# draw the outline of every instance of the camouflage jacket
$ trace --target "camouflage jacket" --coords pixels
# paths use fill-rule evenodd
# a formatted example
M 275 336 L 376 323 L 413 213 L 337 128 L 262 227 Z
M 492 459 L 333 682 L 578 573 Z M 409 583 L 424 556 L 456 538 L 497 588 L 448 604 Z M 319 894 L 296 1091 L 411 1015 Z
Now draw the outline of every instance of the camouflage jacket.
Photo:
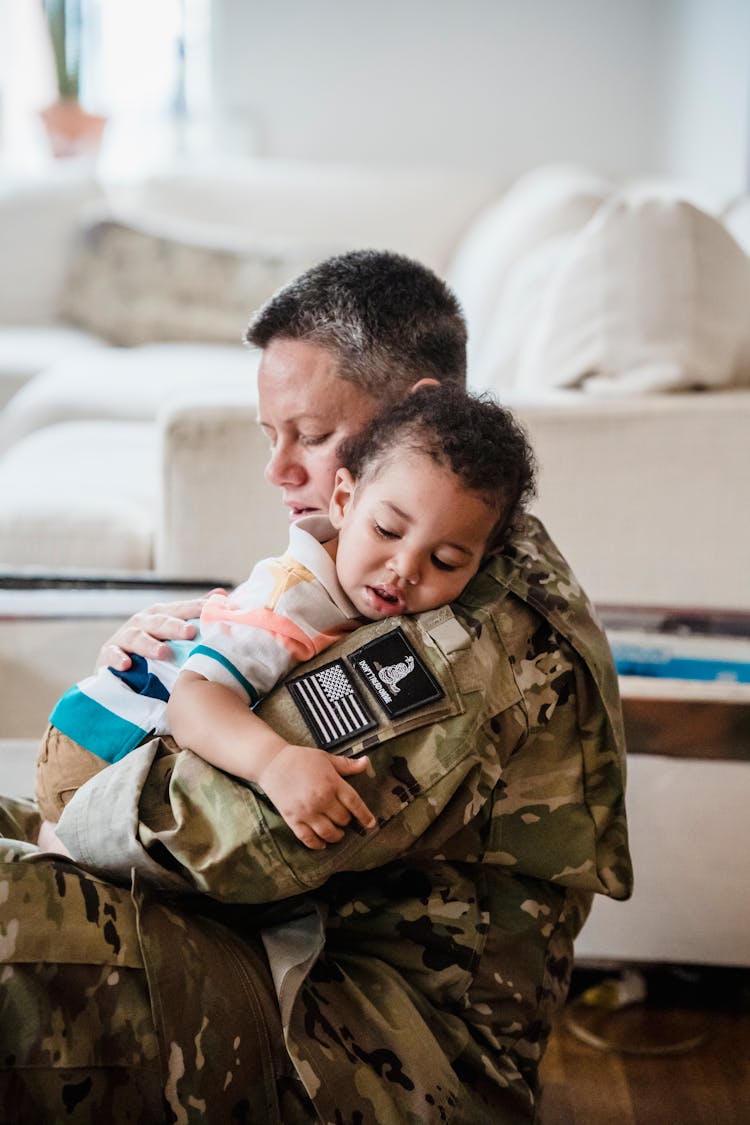
M 567 990 L 574 938 L 584 921 L 594 892 L 625 899 L 632 889 L 624 806 L 624 749 L 617 683 L 608 647 L 591 606 L 541 526 L 531 518 L 506 553 L 486 566 L 454 607 L 366 626 L 305 667 L 305 675 L 340 659 L 375 725 L 344 739 L 332 753 L 368 753 L 370 771 L 352 780 L 379 820 L 371 833 L 348 831 L 343 841 L 320 852 L 304 849 L 261 793 L 215 770 L 189 751 L 167 755 L 153 742 L 98 776 L 73 799 L 60 823 L 60 834 L 75 857 L 117 881 L 127 881 L 132 866 L 161 889 L 204 893 L 232 910 L 274 903 L 253 917 L 262 929 L 281 1008 L 287 1050 L 321 1120 L 364 1123 L 534 1121 L 537 1067 L 548 1035 L 550 1017 Z M 289 690 L 281 686 L 263 704 L 261 715 L 290 741 L 313 745 L 315 723 Z M 390 706 L 367 683 L 397 629 L 404 646 L 400 686 L 391 675 Z M 407 710 L 393 704 L 415 662 L 423 680 Z

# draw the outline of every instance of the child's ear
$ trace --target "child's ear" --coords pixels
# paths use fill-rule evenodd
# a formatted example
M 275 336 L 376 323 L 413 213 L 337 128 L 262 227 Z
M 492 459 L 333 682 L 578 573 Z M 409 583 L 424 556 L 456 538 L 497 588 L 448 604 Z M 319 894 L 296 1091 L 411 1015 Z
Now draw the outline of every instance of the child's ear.
M 329 506 L 329 517 L 332 524 L 338 531 L 341 527 L 346 513 L 353 500 L 356 487 L 356 483 L 348 469 L 342 467 L 337 470 L 331 500 Z
M 430 377 L 424 377 L 419 380 L 409 388 L 409 394 L 416 390 L 425 386 L 441 386 L 437 379 Z

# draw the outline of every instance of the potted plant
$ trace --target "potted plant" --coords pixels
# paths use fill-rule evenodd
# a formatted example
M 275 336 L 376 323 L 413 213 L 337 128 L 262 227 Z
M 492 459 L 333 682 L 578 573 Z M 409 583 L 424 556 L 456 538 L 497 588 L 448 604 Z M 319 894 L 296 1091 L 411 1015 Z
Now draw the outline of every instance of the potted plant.
M 56 101 L 42 111 L 41 116 L 47 132 L 54 157 L 63 157 L 95 154 L 99 148 L 107 118 L 85 112 L 79 101 L 83 20 L 80 0 L 43 0 L 43 7 L 46 18 L 54 61 L 58 96 Z

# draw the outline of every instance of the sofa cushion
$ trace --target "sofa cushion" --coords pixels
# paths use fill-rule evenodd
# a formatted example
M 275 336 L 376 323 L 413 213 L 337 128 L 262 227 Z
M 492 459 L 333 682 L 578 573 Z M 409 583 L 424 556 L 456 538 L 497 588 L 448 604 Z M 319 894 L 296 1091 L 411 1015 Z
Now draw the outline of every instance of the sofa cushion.
M 624 192 L 608 202 L 567 247 L 548 281 L 534 321 L 520 348 L 517 384 L 527 390 L 541 391 L 550 387 L 575 387 L 604 392 L 660 391 L 750 384 L 750 260 L 718 219 L 680 199 Z
M 613 185 L 581 167 L 565 165 L 549 165 L 520 176 L 507 192 L 484 209 L 473 222 L 458 247 L 447 276 L 462 305 L 469 328 L 468 363 L 472 386 L 487 387 L 498 381 L 498 370 L 489 333 L 506 314 L 504 307 L 505 289 L 517 263 L 548 241 L 581 228 L 610 194 Z M 520 288 L 528 292 L 531 270 L 524 269 Z M 511 308 L 516 308 L 519 289 L 516 285 L 516 293 L 510 299 Z
M 0 326 L 0 409 L 31 378 L 64 356 L 98 346 L 102 343 L 91 335 L 76 328 L 59 324 L 47 325 L 39 324 L 32 326 Z
M 241 341 L 251 313 L 279 287 L 335 249 L 278 243 L 245 243 L 218 232 L 209 225 L 109 215 L 94 217 L 81 227 L 71 251 L 67 278 L 61 294 L 60 313 L 65 319 L 119 346 L 173 340 L 233 343 Z
M 179 344 L 166 343 L 123 349 L 103 347 L 61 359 L 25 385 L 0 414 L 0 451 L 36 429 L 65 421 L 92 419 L 105 419 L 125 421 L 154 420 L 159 410 L 173 395 L 187 391 L 206 390 L 215 393 L 229 389 L 254 395 L 258 353 L 241 345 Z
M 159 496 L 158 437 L 153 423 L 91 422 L 70 422 L 36 431 L 7 450 L 0 462 L 0 559 L 4 564 L 41 566 L 52 569 L 71 567 L 87 573 L 93 570 L 146 570 L 152 567 L 154 533 Z

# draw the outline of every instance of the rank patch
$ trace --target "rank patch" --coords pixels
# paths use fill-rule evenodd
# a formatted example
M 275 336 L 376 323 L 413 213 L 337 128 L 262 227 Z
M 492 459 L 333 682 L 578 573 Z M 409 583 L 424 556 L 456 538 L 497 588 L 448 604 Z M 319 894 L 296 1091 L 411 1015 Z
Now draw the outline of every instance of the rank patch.
M 319 668 L 288 681 L 286 685 L 298 709 L 301 713 L 319 748 L 330 749 L 375 727 L 376 722 L 351 678 L 349 671 L 340 658 Z
M 409 643 L 401 628 L 397 628 L 362 646 L 348 657 L 356 671 L 373 695 L 390 717 L 395 718 L 445 696 L 441 686 Z

